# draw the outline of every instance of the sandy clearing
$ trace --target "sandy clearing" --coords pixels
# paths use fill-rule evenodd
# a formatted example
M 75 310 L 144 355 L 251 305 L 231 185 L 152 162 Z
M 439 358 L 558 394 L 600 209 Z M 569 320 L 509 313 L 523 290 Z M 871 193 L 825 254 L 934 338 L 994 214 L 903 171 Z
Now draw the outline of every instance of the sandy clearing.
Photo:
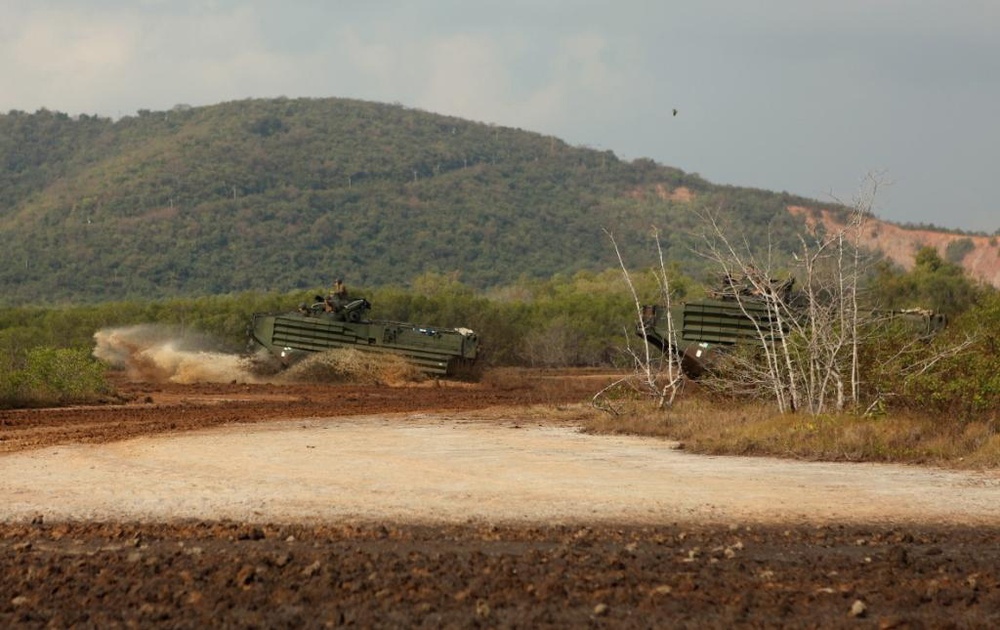
M 0 522 L 19 522 L 40 515 L 51 520 L 118 520 L 229 519 L 269 522 L 358 520 L 459 523 L 469 520 L 502 523 L 612 522 L 663 523 L 680 522 L 895 523 L 1000 524 L 1000 474 L 959 472 L 894 465 L 813 463 L 761 458 L 709 457 L 678 451 L 671 443 L 648 438 L 589 436 L 569 427 L 544 426 L 514 416 L 482 422 L 472 414 L 409 414 L 294 420 L 143 438 L 101 445 L 67 445 L 0 456 Z

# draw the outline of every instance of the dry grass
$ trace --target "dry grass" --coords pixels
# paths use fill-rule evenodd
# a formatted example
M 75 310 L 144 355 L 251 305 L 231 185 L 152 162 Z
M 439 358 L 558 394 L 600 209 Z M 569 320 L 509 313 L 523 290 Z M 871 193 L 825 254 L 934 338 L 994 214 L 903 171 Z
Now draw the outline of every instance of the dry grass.
M 426 374 L 404 358 L 394 354 L 366 352 L 351 348 L 331 350 L 311 355 L 294 365 L 282 374 L 282 380 L 294 382 L 350 383 L 398 386 L 422 382 L 428 379 Z
M 699 397 L 687 397 L 668 411 L 651 411 L 647 405 L 636 404 L 617 417 L 594 411 L 585 422 L 585 430 L 594 433 L 622 433 L 662 437 L 680 441 L 686 449 L 697 453 L 786 457 L 811 460 L 889 462 L 923 464 L 960 468 L 1000 468 L 1000 429 L 996 422 L 966 422 L 908 414 L 891 417 L 860 417 L 845 414 L 814 417 L 798 414 L 779 414 L 767 406 L 722 404 Z

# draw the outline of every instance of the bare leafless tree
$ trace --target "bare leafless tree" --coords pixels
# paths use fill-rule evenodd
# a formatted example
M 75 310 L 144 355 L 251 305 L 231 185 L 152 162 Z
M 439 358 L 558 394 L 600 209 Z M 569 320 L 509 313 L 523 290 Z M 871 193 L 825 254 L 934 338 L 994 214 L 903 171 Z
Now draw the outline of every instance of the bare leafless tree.
M 596 394 L 593 399 L 594 406 L 610 413 L 618 414 L 620 410 L 612 393 L 624 389 L 652 398 L 660 409 L 672 406 L 684 383 L 684 377 L 677 352 L 676 334 L 672 313 L 673 293 L 658 230 L 653 227 L 653 238 L 657 249 L 659 266 L 654 272 L 658 289 L 658 306 L 663 308 L 666 316 L 666 329 L 667 348 L 661 353 L 655 353 L 645 340 L 637 350 L 632 344 L 633 332 L 626 329 L 626 352 L 631 360 L 632 368 L 628 373 Z M 647 336 L 647 326 L 651 324 L 644 315 L 644 307 L 618 245 L 612 233 L 604 230 L 613 246 L 635 306 L 637 326 L 644 340 Z
M 719 371 L 720 387 L 734 389 L 725 381 L 735 379 L 748 388 L 751 383 L 768 388 L 780 411 L 803 411 L 818 415 L 832 409 L 857 408 L 861 403 L 860 347 L 874 313 L 860 309 L 859 294 L 869 259 L 860 242 L 881 180 L 874 176 L 869 176 L 863 189 L 851 207 L 849 219 L 841 228 L 829 229 L 818 223 L 799 237 L 799 251 L 794 254 L 790 277 L 780 282 L 770 246 L 760 255 L 746 241 L 736 242 L 727 234 L 714 214 L 706 213 L 701 217 L 710 230 L 703 236 L 703 254 L 723 271 L 727 278 L 740 277 L 751 289 L 746 292 L 734 292 L 734 297 L 746 317 L 754 323 L 765 369 L 754 369 L 738 355 L 731 361 L 730 372 Z M 751 308 L 759 309 L 763 303 L 768 317 L 753 316 Z M 799 282 L 799 290 L 788 290 L 793 279 Z

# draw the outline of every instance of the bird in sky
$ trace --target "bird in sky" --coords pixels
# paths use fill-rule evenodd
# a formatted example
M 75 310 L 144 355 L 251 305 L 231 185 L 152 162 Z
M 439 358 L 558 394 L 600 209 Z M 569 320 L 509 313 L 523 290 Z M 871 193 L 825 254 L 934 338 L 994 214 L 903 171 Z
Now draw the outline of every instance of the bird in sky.
M 673 116 L 677 116 L 678 112 L 678 111 L 675 107 L 672 111 Z

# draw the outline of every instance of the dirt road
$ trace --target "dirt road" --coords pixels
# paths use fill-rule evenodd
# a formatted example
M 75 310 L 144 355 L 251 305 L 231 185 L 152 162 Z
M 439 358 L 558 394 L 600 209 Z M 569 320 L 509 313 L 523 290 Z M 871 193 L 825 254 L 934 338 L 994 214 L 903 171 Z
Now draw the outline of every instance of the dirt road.
M 1000 623 L 1000 478 L 994 473 L 960 473 L 895 466 L 843 465 L 693 456 L 659 440 L 584 435 L 575 430 L 578 404 L 599 388 L 601 376 L 538 374 L 490 383 L 408 387 L 123 384 L 132 401 L 102 408 L 0 412 L 0 558 L 0 622 L 31 627 L 81 625 L 247 626 L 535 626 L 696 627 L 769 626 L 990 627 Z

